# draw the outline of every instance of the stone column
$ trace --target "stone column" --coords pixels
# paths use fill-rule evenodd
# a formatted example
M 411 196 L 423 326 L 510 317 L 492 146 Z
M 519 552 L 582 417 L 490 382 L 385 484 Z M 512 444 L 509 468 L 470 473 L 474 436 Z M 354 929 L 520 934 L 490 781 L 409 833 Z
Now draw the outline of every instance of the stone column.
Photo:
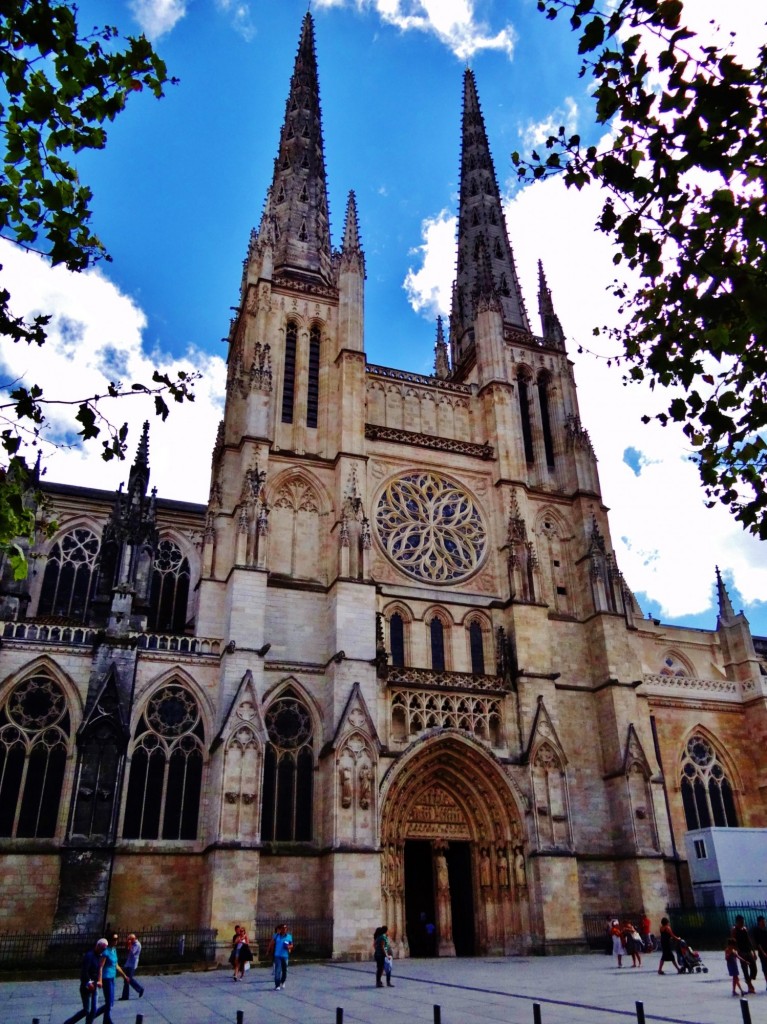
M 438 947 L 437 948 L 439 957 L 452 957 L 456 956 L 452 930 L 452 913 L 448 871 L 446 858 L 447 844 L 444 840 L 433 840 L 432 845 L 433 855 L 434 875 L 436 882 L 436 906 Z

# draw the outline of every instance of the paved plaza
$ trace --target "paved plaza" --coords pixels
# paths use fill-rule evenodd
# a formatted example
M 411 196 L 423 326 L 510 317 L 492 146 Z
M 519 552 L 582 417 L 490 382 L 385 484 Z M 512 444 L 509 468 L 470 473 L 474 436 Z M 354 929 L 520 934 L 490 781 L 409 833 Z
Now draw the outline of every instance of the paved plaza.
M 285 991 L 275 992 L 269 971 L 264 967 L 254 968 L 242 983 L 233 983 L 229 970 L 176 974 L 141 974 L 146 990 L 145 997 L 115 1004 L 114 1024 L 134 1024 L 141 1013 L 144 1024 L 236 1024 L 238 1011 L 242 1011 L 244 1024 L 335 1024 L 337 1007 L 344 1008 L 344 1024 L 432 1024 L 435 1004 L 440 1005 L 442 1024 L 464 1024 L 476 1021 L 491 1024 L 533 1024 L 535 1003 L 540 1004 L 542 1024 L 614 1024 L 636 1020 L 635 1001 L 642 1001 L 647 1020 L 683 1024 L 742 1024 L 740 1000 L 732 998 L 722 951 L 703 955 L 709 974 L 657 976 L 657 955 L 646 958 L 642 969 L 617 968 L 614 959 L 597 953 L 583 956 L 408 960 L 394 961 L 394 988 L 375 989 L 374 963 L 339 963 L 291 964 Z M 61 1024 L 78 1006 L 78 982 L 76 978 L 0 983 L 0 1024 Z M 767 1024 L 767 995 L 764 977 L 757 978 L 757 994 L 749 997 L 753 1024 Z

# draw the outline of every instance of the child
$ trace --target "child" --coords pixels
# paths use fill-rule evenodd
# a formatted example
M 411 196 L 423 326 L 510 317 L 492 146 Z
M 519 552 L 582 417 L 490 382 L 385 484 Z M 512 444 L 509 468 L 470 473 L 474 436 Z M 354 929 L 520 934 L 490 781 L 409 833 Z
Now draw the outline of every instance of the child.
M 742 988 L 739 975 L 738 960 L 745 964 L 748 962 L 738 953 L 736 939 L 730 938 L 725 949 L 725 957 L 729 975 L 732 979 L 732 995 L 736 996 L 739 992 L 741 996 L 745 994 Z

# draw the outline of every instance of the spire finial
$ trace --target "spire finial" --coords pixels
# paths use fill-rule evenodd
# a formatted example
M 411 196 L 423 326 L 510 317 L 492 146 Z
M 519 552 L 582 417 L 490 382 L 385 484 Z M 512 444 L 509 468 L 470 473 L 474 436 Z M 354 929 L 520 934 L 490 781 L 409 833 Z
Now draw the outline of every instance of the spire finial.
M 547 284 L 542 261 L 538 259 L 538 275 L 539 283 L 538 298 L 544 344 L 565 351 L 565 337 L 558 317 L 555 312 L 551 292 Z
M 724 626 L 731 625 L 736 618 L 727 589 L 719 569 L 718 564 L 715 568 L 718 602 L 718 624 Z
M 447 379 L 450 375 L 450 368 L 447 348 L 447 344 L 445 340 L 442 317 L 438 314 L 437 321 L 437 327 L 435 347 L 435 359 L 434 368 L 435 376 L 441 379 Z

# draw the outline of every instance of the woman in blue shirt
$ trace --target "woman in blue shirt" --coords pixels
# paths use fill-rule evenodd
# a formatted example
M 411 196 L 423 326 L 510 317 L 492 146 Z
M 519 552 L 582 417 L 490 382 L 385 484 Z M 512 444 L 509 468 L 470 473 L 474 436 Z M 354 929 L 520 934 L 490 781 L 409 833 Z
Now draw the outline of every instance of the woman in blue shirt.
M 104 999 L 104 1024 L 113 1024 L 111 1013 L 115 998 L 115 979 L 118 971 L 124 978 L 125 976 L 118 963 L 117 943 L 119 939 L 119 935 L 111 935 L 107 948 L 103 951 L 99 969 L 98 986 L 102 988 Z

